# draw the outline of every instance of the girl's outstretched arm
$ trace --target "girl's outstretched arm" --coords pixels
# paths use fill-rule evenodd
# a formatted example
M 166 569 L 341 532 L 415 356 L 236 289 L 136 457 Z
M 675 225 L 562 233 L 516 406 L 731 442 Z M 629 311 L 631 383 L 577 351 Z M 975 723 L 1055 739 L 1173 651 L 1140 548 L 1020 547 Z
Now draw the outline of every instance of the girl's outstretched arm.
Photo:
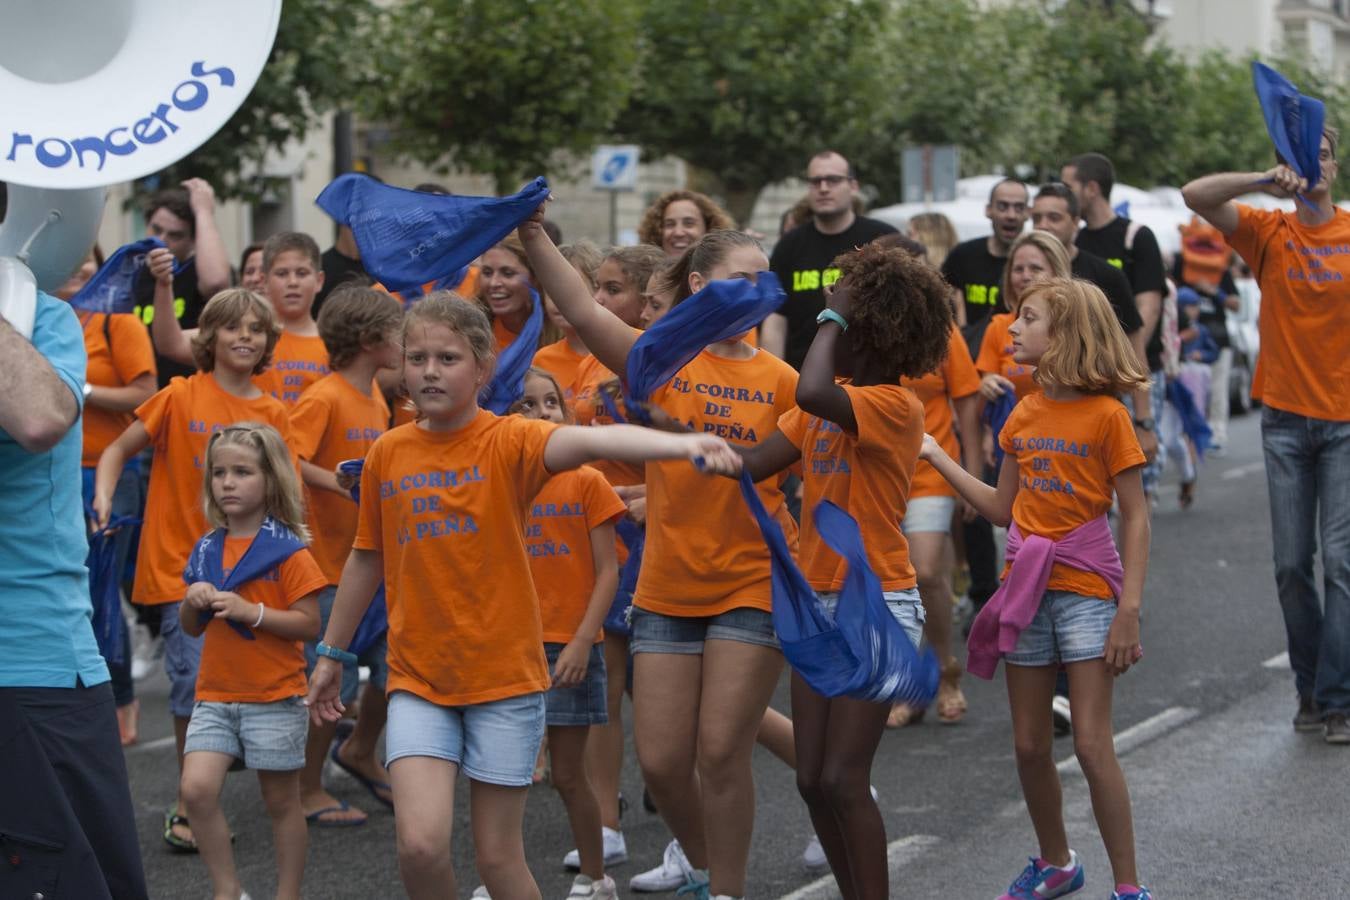
M 749 471 L 754 482 L 758 482 L 786 469 L 801 459 L 801 451 L 780 432 L 775 432 L 761 442 L 751 446 L 738 445 L 733 448 L 742 456 L 745 470 Z
M 989 486 L 955 462 L 930 435 L 925 434 L 919 458 L 927 461 L 941 474 L 976 511 L 994 524 L 1003 527 L 1007 526 L 1011 520 L 1012 505 L 1018 490 L 1019 467 L 1016 460 L 1011 454 L 1005 455 L 996 487 Z
M 589 349 L 608 369 L 620 374 L 624 373 L 628 353 L 637 339 L 633 329 L 611 312 L 597 303 L 581 276 L 562 255 L 542 228 L 544 206 L 542 204 L 529 219 L 520 225 L 518 234 L 526 250 L 531 265 L 540 282 L 540 289 L 549 296 Z
M 738 474 L 742 466 L 741 457 L 723 439 L 703 434 L 677 434 L 627 425 L 613 425 L 596 427 L 562 426 L 552 432 L 545 447 L 544 462 L 550 473 L 564 471 L 598 459 L 607 459 L 636 464 L 652 460 L 689 459 L 709 474 Z
M 1122 674 L 1137 660 L 1139 647 L 1139 623 L 1143 588 L 1147 570 L 1150 530 L 1148 506 L 1142 486 L 1142 468 L 1137 466 L 1118 474 L 1114 481 L 1120 515 L 1119 537 L 1124 575 L 1122 592 L 1118 600 L 1116 615 L 1108 635 L 1105 660 L 1113 674 Z

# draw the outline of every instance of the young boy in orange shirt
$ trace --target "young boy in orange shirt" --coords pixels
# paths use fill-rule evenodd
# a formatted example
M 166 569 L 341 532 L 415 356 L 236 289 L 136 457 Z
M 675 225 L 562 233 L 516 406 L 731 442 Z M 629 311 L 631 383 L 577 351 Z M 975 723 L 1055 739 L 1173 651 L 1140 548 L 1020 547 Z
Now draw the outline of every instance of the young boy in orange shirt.
M 389 423 L 389 407 L 375 382 L 376 372 L 401 369 L 399 334 L 404 309 L 395 297 L 368 287 L 343 286 L 326 298 L 317 326 L 334 370 L 307 389 L 291 411 L 293 448 L 301 460 L 301 474 L 308 493 L 308 519 L 313 537 L 311 550 L 328 583 L 318 597 L 322 628 L 326 628 L 340 577 L 356 533 L 358 508 L 337 468 L 345 460 L 362 459 Z M 391 800 L 387 772 L 375 756 L 375 744 L 385 720 L 385 643 L 383 638 L 361 655 L 359 664 L 371 667 L 371 678 L 362 696 L 357 730 L 333 750 L 334 761 L 360 781 L 386 806 Z M 356 826 L 366 822 L 366 814 L 324 791 L 321 774 L 337 725 L 327 722 L 310 728 L 300 780 L 301 802 L 307 822 L 326 827 Z M 357 699 L 358 663 L 343 667 L 341 701 L 347 706 Z M 314 640 L 304 645 L 309 672 L 317 659 Z
M 206 531 L 200 495 L 205 451 L 210 434 L 241 420 L 270 424 L 285 436 L 290 432 L 285 406 L 258 390 L 252 379 L 269 364 L 279 331 L 270 306 L 255 294 L 241 289 L 230 289 L 214 296 L 203 310 L 191 342 L 199 374 L 174 380 L 135 410 L 136 420 L 104 451 L 97 466 L 93 504 L 99 528 L 109 521 L 115 487 L 126 462 L 152 443 L 154 454 L 132 598 L 137 604 L 165 606 L 163 621 L 166 671 L 171 683 L 170 710 L 173 715 L 180 768 L 184 739 L 193 706 L 201 643 L 178 628 L 177 604 L 183 597 L 181 574 L 197 537 Z M 182 811 L 181 799 L 166 815 L 164 839 L 175 850 L 195 853 L 196 846 Z M 163 254 L 151 259 L 151 272 L 157 280 L 156 294 L 171 298 L 172 256 Z
M 309 235 L 298 232 L 281 232 L 268 239 L 263 248 L 263 261 L 268 299 L 283 330 L 277 343 L 270 368 L 254 378 L 257 387 L 291 407 L 307 387 L 330 373 L 328 355 L 312 313 L 314 299 L 324 280 L 318 246 Z M 157 291 L 155 298 L 157 313 L 152 328 L 156 347 L 163 356 L 184 364 L 192 364 L 193 358 L 190 343 L 196 330 L 184 330 L 169 312 L 172 302 L 171 294 Z M 165 251 L 155 250 L 150 257 L 152 263 Z

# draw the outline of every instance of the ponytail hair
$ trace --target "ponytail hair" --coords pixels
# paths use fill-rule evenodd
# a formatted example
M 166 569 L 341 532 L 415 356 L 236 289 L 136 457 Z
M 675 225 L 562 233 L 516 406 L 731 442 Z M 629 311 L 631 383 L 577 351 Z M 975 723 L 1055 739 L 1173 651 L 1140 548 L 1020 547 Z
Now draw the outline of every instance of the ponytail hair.
M 694 271 L 704 276 L 723 261 L 735 248 L 748 247 L 763 251 L 759 241 L 747 233 L 730 230 L 709 231 L 692 245 L 660 274 L 657 289 L 672 296 L 672 308 L 693 294 L 688 278 Z

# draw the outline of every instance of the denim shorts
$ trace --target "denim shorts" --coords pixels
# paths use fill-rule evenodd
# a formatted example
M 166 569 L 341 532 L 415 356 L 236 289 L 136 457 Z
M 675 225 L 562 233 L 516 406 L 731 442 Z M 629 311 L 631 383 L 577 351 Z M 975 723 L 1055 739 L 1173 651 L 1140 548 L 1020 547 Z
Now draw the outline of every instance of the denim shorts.
M 607 678 L 602 644 L 593 644 L 590 649 L 585 677 L 578 685 L 560 686 L 555 682 L 546 694 L 546 725 L 551 726 L 578 726 L 601 725 L 608 723 L 607 706 Z M 554 671 L 558 657 L 566 645 L 554 642 L 545 642 L 544 647 L 550 672 Z
M 297 696 L 267 703 L 199 701 L 194 705 L 183 752 L 206 751 L 228 754 L 242 760 L 248 769 L 271 771 L 291 771 L 303 768 L 309 715 L 302 697 Z
M 647 652 L 692 655 L 702 655 L 704 642 L 708 640 L 727 640 L 779 649 L 780 645 L 775 633 L 770 613 L 753 607 L 738 607 L 715 616 L 699 617 L 677 617 L 654 612 L 633 606 L 631 619 L 632 631 L 629 651 L 634 654 Z
M 169 707 L 172 715 L 179 718 L 187 718 L 195 713 L 195 689 L 199 667 L 204 633 L 194 638 L 182 630 L 179 617 L 180 601 L 162 605 L 161 634 L 163 639 L 165 670 L 170 682 Z
M 545 730 L 545 692 L 536 692 L 484 703 L 453 707 L 436 704 L 405 691 L 396 691 L 390 696 L 386 732 L 386 767 L 403 757 L 429 757 L 456 763 L 470 779 L 508 787 L 528 787 L 531 783 L 537 755 Z
M 1114 601 L 1062 591 L 1046 591 L 1031 622 L 1020 634 L 1014 650 L 1004 656 L 1005 663 L 1024 666 L 1043 666 L 1103 658 L 1107 636 L 1118 607 Z
M 340 700 L 344 706 L 350 706 L 356 699 L 359 687 L 359 666 L 367 666 L 370 670 L 370 684 L 382 692 L 386 689 L 387 679 L 387 630 L 376 642 L 359 654 L 356 663 L 344 664 L 340 692 Z M 321 619 L 320 635 L 326 633 L 337 589 L 335 585 L 329 585 L 319 593 L 318 600 Z M 304 643 L 307 677 L 312 674 L 317 658 L 316 648 L 318 641 L 309 641 Z
M 933 532 L 950 533 L 956 504 L 956 498 L 950 496 L 936 495 L 910 498 L 907 503 L 905 516 L 901 526 L 904 534 Z
M 915 647 L 919 647 L 923 636 L 923 628 L 926 616 L 918 590 L 913 588 L 896 591 L 883 591 L 883 596 L 892 615 Z M 839 596 L 838 592 L 820 592 L 818 596 L 827 613 L 833 618 L 837 607 Z

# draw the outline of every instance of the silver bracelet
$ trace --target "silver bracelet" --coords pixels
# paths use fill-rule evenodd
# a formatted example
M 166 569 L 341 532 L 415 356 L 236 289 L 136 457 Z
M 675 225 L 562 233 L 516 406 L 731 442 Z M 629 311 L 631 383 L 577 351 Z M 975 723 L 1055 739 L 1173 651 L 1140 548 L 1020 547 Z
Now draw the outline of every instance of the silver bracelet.
M 265 610 L 265 604 L 259 602 L 259 614 L 256 621 L 250 626 L 255 629 L 259 627 L 263 621 Z

